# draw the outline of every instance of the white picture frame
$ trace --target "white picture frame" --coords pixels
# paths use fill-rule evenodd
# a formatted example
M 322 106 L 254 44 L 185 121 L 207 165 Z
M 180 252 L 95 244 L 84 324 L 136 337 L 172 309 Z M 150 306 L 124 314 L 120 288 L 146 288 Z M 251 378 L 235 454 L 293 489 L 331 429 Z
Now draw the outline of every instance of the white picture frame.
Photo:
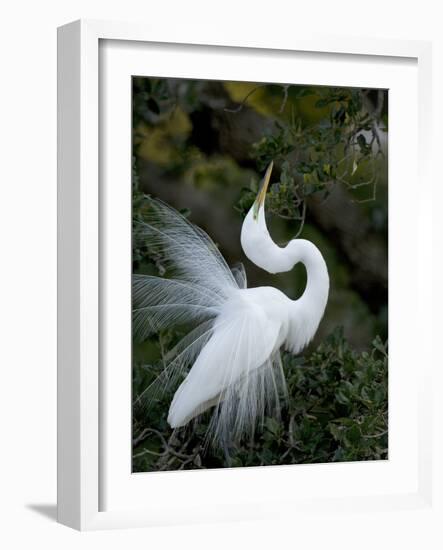
M 399 376 L 389 377 L 398 396 L 398 415 L 389 420 L 394 454 L 387 467 L 379 463 L 362 470 L 358 464 L 308 465 L 296 479 L 294 467 L 259 468 L 218 471 L 169 473 L 157 475 L 132 474 L 127 467 L 130 410 L 120 388 L 127 387 L 127 373 L 122 381 L 111 365 L 110 376 L 104 378 L 104 329 L 111 289 L 119 288 L 125 277 L 106 280 L 106 271 L 124 255 L 125 242 L 110 255 L 105 238 L 112 228 L 105 220 L 111 218 L 125 235 L 125 221 L 129 220 L 124 194 L 107 193 L 100 173 L 103 151 L 125 150 L 131 125 L 126 111 L 115 111 L 115 125 L 105 134 L 111 138 L 104 144 L 102 120 L 111 101 L 128 101 L 124 91 L 102 98 L 100 84 L 111 89 L 149 59 L 153 75 L 161 69 L 153 61 L 162 61 L 162 75 L 207 77 L 217 55 L 217 71 L 228 65 L 223 56 L 233 61 L 252 56 L 273 57 L 273 66 L 281 65 L 270 81 L 284 78 L 284 65 L 298 53 L 301 71 L 304 57 L 310 56 L 310 66 L 320 57 L 324 68 L 333 63 L 343 63 L 342 72 L 352 64 L 365 64 L 365 72 L 388 86 L 394 72 L 417 81 L 417 142 L 406 144 L 410 157 L 409 169 L 416 167 L 420 189 L 426 190 L 420 197 L 415 240 L 410 242 L 410 255 L 418 265 L 429 265 L 433 248 L 418 238 L 431 232 L 428 211 L 432 195 L 429 171 L 431 44 L 424 42 L 312 36 L 298 33 L 297 38 L 211 39 L 193 36 L 193 46 L 186 35 L 159 36 L 142 25 L 95 21 L 78 21 L 60 28 L 58 36 L 58 180 L 59 184 L 58 207 L 59 230 L 58 253 L 59 299 L 58 320 L 58 520 L 62 523 L 81 530 L 268 517 L 289 517 L 294 510 L 323 511 L 329 508 L 372 510 L 430 507 L 432 502 L 431 401 L 432 347 L 422 350 L 420 371 L 412 369 L 417 345 L 404 354 L 391 355 L 391 363 L 405 363 L 403 397 L 398 393 Z M 399 277 L 406 258 L 394 251 L 390 258 L 390 275 L 399 278 L 398 304 L 402 289 L 409 293 L 414 324 L 400 329 L 396 341 L 420 333 L 420 342 L 427 338 L 427 327 L 419 324 L 417 319 L 432 318 L 430 287 L 425 284 L 426 273 L 422 268 L 402 282 Z M 401 425 L 408 414 L 416 431 L 410 439 L 414 450 L 407 465 L 401 457 Z M 117 316 L 127 327 L 120 344 L 113 338 L 114 352 L 126 354 L 130 327 L 124 302 Z M 398 223 L 391 238 L 399 243 L 406 218 L 397 206 L 395 212 Z M 111 172 L 130 179 L 125 158 Z M 395 141 L 390 149 L 399 171 L 396 176 L 413 183 L 395 160 Z M 258 80 L 253 69 L 242 67 L 243 80 Z M 277 488 L 290 483 L 297 484 L 293 495 Z M 231 499 L 233 486 L 242 487 L 242 496 Z M 390 134 L 390 139 L 401 138 L 400 126 Z M 173 57 L 180 57 L 183 50 L 182 73 Z M 412 203 L 406 199 L 401 203 L 407 214 Z M 116 412 L 110 420 L 109 401 Z M 317 480 L 302 487 L 304 478 Z M 231 79 L 240 74 L 230 67 Z M 179 498 L 180 493 L 188 495 L 187 503 Z M 306 77 L 313 83 L 312 67 Z M 365 487 L 359 485 L 363 477 L 368 481 Z M 353 74 L 356 83 L 364 77 Z M 393 194 L 394 207 L 400 196 Z M 391 485 L 383 485 L 387 479 L 394 480 Z M 103 75 L 104 66 L 113 68 Z M 149 487 L 150 497 L 142 500 Z M 375 82 L 368 76 L 365 85 Z

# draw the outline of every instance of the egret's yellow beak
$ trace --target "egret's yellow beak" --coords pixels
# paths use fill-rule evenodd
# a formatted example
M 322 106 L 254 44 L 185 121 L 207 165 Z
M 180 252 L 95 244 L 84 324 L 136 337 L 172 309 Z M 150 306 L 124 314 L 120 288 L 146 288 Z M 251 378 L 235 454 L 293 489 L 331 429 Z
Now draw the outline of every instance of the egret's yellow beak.
M 255 220 L 257 219 L 260 207 L 262 207 L 264 203 L 270 179 L 271 174 L 273 167 L 273 161 L 271 161 L 266 170 L 266 172 L 262 181 L 261 187 L 253 206 L 253 217 Z

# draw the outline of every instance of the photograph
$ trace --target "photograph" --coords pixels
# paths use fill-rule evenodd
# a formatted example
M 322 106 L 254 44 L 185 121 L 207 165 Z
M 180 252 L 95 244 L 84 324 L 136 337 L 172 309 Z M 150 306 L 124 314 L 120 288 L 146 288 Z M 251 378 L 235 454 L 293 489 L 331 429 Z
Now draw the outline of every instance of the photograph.
M 288 83 L 225 81 L 132 76 L 132 469 L 134 473 L 185 470 L 388 460 L 388 170 L 389 90 Z
M 306 2 L 139 2 L 21 0 L 5 3 L 3 33 L 3 190 L 3 267 L 2 418 L 3 463 L 1 548 L 8 550 L 122 550 L 149 546 L 149 550 L 369 550 L 443 550 L 443 405 L 438 392 L 443 385 L 440 350 L 443 303 L 443 195 L 439 140 L 443 126 L 443 34 L 438 2 L 399 5 L 385 1 L 359 5 L 349 0 Z

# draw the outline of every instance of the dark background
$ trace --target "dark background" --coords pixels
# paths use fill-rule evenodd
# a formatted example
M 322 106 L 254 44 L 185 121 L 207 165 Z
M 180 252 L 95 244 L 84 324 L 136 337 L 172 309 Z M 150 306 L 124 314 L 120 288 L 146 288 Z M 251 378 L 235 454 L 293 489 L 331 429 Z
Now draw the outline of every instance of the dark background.
M 299 297 L 305 286 L 305 269 L 300 265 L 290 273 L 271 275 L 257 268 L 244 257 L 240 245 L 240 231 L 243 218 L 254 200 L 259 183 L 268 162 L 273 159 L 275 166 L 266 203 L 270 233 L 282 245 L 298 233 L 318 246 L 327 261 L 331 284 L 328 305 L 316 337 L 299 361 L 314 364 L 318 349 L 331 361 L 349 353 L 349 372 L 339 372 L 332 382 L 339 384 L 329 396 L 322 395 L 327 412 L 321 423 L 320 447 L 326 434 L 328 443 L 318 458 L 282 448 L 258 463 L 278 463 L 327 460 L 382 458 L 387 457 L 387 438 L 376 451 L 365 448 L 335 456 L 345 432 L 354 429 L 354 441 L 363 441 L 362 424 L 367 415 L 356 396 L 337 400 L 339 386 L 360 369 L 370 370 L 369 359 L 381 362 L 363 381 L 370 390 L 382 383 L 385 390 L 365 408 L 377 407 L 372 418 L 380 436 L 368 438 L 378 444 L 387 433 L 387 357 L 386 353 L 388 300 L 388 192 L 387 167 L 388 91 L 286 85 L 145 78 L 135 77 L 133 83 L 133 218 L 141 217 L 146 194 L 159 197 L 181 211 L 211 236 L 231 266 L 240 260 L 245 265 L 249 286 L 276 286 L 291 298 Z M 183 467 L 203 467 L 235 465 L 236 449 L 229 460 L 208 451 L 197 453 L 198 460 L 164 463 L 159 456 L 184 442 L 169 432 L 165 421 L 170 395 L 164 401 L 134 405 L 134 466 L 137 471 Z M 168 347 L 180 336 L 180 332 L 157 335 L 144 342 L 133 342 L 135 398 L 162 367 L 162 359 Z M 142 243 L 134 242 L 133 272 L 164 275 L 161 264 Z M 310 380 L 296 381 L 294 391 L 303 400 L 304 384 L 312 384 L 315 394 L 326 383 L 317 372 Z M 340 413 L 342 419 L 356 418 L 340 433 L 333 434 L 334 416 Z M 279 430 L 288 436 L 290 416 L 274 427 L 272 442 Z M 190 444 L 204 434 L 204 424 L 191 430 Z M 358 408 L 356 412 L 333 409 L 350 404 Z M 259 456 L 266 442 L 260 441 L 254 453 Z M 237 465 L 256 464 L 251 456 Z M 355 387 L 361 401 L 362 380 Z M 379 419 L 377 410 L 381 408 L 384 412 Z M 381 348 L 374 348 L 375 338 Z

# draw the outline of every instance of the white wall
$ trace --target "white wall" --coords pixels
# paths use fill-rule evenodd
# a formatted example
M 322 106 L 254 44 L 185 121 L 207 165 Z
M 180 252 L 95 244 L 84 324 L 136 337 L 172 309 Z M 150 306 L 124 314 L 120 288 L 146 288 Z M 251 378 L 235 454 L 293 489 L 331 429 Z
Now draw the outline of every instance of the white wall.
M 5 548 L 35 547 L 40 548 L 93 548 L 100 543 L 110 548 L 142 544 L 148 548 L 281 548 L 285 547 L 304 548 L 438 548 L 442 535 L 430 515 L 402 512 L 389 517 L 337 516 L 304 519 L 303 524 L 295 518 L 292 525 L 270 524 L 247 524 L 80 534 L 56 524 L 43 514 L 55 514 L 56 349 L 56 27 L 78 17 L 145 21 L 188 28 L 190 40 L 196 26 L 207 26 L 209 37 L 211 26 L 236 34 L 259 28 L 265 33 L 296 34 L 298 28 L 311 26 L 314 32 L 355 35 L 427 39 L 435 39 L 435 98 L 443 97 L 443 59 L 442 18 L 437 11 L 438 2 L 391 2 L 376 0 L 370 2 L 318 0 L 301 2 L 277 0 L 270 2 L 225 0 L 217 2 L 206 1 L 68 0 L 56 2 L 16 0 L 3 5 L 0 36 L 3 79 L 0 86 L 1 172 L 0 212 L 2 265 L 0 292 L 0 308 L 2 321 L 0 394 L 1 422 L 1 518 L 0 543 Z M 442 127 L 442 110 L 435 101 L 436 126 Z M 442 194 L 439 190 L 440 201 L 434 201 L 438 217 Z M 435 141 L 436 151 L 441 151 L 441 142 Z M 435 279 L 441 281 L 441 265 Z

